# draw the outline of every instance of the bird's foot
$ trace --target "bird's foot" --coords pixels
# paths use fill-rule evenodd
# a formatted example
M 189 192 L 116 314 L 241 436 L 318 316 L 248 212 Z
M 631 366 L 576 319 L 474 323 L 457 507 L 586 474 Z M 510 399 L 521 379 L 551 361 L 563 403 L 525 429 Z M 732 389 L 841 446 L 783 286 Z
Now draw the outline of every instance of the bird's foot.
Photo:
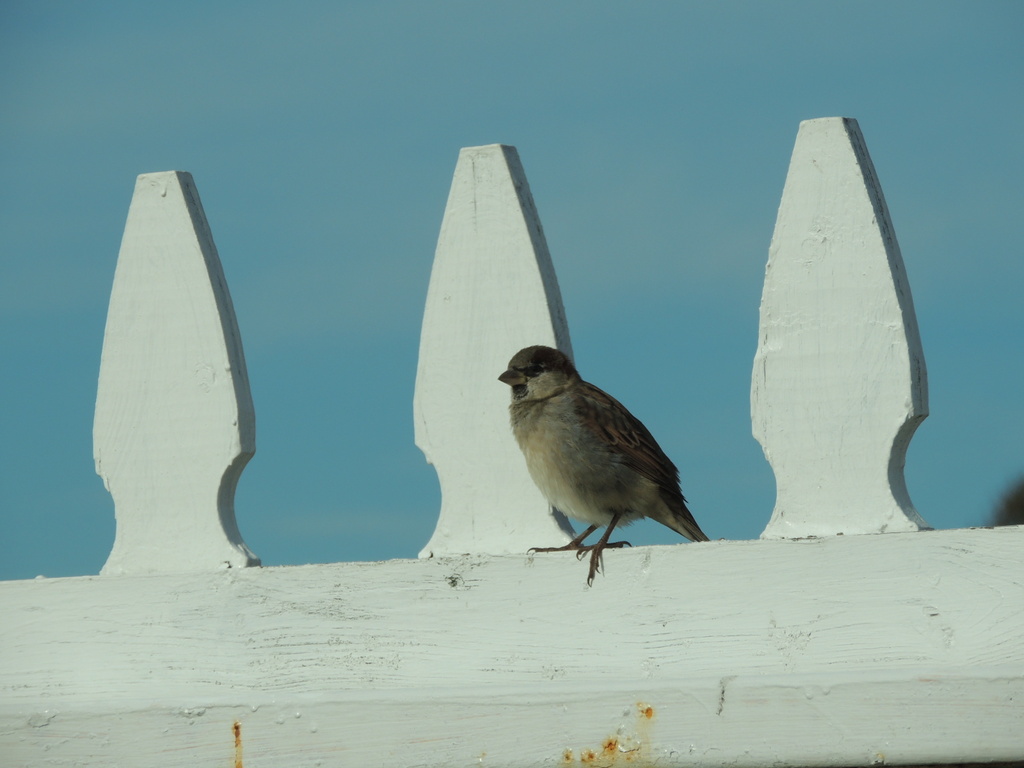
M 599 541 L 594 544 L 574 547 L 573 549 L 577 550 L 577 559 L 582 560 L 583 556 L 588 552 L 599 552 L 606 548 L 615 548 L 632 547 L 631 543 L 627 541 L 609 542 L 603 543 Z
M 581 559 L 585 554 L 597 548 L 619 548 L 633 545 L 627 541 L 609 542 L 602 545 L 600 542 L 588 545 L 582 545 L 574 541 L 562 546 L 556 547 L 534 547 L 527 550 L 528 553 L 566 551 L 577 551 L 577 559 Z
M 594 578 L 598 572 L 602 570 L 603 564 L 602 556 L 605 548 L 621 548 L 627 546 L 633 546 L 628 542 L 624 541 L 603 543 L 599 541 L 595 544 L 584 547 L 580 547 L 576 557 L 580 560 L 588 549 L 591 553 L 587 582 L 587 586 L 592 586 Z
M 571 551 L 580 549 L 583 541 L 596 530 L 597 526 L 592 525 L 574 539 L 563 546 L 553 547 L 536 547 L 528 549 L 528 553 L 541 552 Z
M 565 545 L 557 547 L 534 547 L 527 550 L 528 554 L 539 552 L 546 552 L 567 551 L 583 549 L 589 549 L 589 547 L 582 547 L 577 542 L 573 541 Z
M 602 553 L 605 548 L 620 548 L 633 545 L 626 541 L 611 542 L 607 540 L 618 521 L 620 516 L 617 512 L 612 518 L 603 535 L 596 543 L 589 545 L 581 544 L 598 526 L 593 525 L 567 544 L 557 547 L 537 547 L 529 549 L 527 553 L 542 552 L 569 551 L 576 551 L 577 559 L 581 560 L 587 552 L 591 553 L 590 564 L 587 581 L 588 586 L 592 586 L 595 575 L 601 570 L 602 560 Z

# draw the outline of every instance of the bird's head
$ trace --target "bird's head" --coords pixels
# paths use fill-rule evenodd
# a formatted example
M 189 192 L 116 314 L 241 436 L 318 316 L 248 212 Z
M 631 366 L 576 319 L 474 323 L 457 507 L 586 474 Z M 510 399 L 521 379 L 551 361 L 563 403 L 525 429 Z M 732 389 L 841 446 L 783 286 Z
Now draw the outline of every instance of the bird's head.
M 549 398 L 560 393 L 573 383 L 579 380 L 579 376 L 571 360 L 563 353 L 556 349 L 540 345 L 523 348 L 511 359 L 507 370 L 497 378 L 511 387 L 513 400 L 540 400 Z

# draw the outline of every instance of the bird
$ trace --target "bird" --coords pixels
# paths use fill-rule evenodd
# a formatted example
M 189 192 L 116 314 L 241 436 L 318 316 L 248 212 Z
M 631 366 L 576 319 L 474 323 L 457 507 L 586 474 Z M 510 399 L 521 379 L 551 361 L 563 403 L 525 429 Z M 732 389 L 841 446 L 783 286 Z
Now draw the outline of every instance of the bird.
M 529 474 L 549 503 L 563 513 L 590 526 L 565 546 L 532 548 L 529 552 L 576 551 L 578 559 L 591 552 L 587 584 L 592 586 L 595 575 L 601 570 L 603 549 L 632 546 L 626 541 L 609 542 L 613 529 L 641 518 L 651 518 L 693 541 L 709 541 L 687 506 L 680 487 L 678 470 L 645 426 L 615 398 L 581 378 L 570 358 L 558 349 L 536 344 L 518 351 L 497 379 L 511 387 L 510 421 L 512 432 L 525 458 Z M 602 525 L 607 527 L 597 543 L 584 546 L 583 541 Z

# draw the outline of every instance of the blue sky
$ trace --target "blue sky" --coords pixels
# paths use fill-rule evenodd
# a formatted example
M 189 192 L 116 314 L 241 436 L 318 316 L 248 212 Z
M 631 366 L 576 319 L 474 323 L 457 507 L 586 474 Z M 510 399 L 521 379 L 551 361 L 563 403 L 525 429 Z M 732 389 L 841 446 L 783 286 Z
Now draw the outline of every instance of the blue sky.
M 566 306 L 577 363 L 585 377 L 616 395 L 645 421 L 681 469 L 683 487 L 702 526 L 714 538 L 756 538 L 775 503 L 772 473 L 750 431 L 749 390 L 764 262 L 799 120 L 840 115 L 858 118 L 884 189 L 912 286 L 928 368 L 931 412 L 909 448 L 907 474 L 910 496 L 925 519 L 939 529 L 982 524 L 1024 467 L 1024 264 L 1023 253 L 1024 5 L 1017 2 L 690 2 L 87 3 L 6 1 L 0 8 L 0 249 L 0 358 L 4 363 L 0 458 L 0 579 L 97 573 L 114 539 L 113 505 L 93 467 L 91 429 L 105 313 L 122 231 L 136 174 L 175 169 L 193 173 L 213 230 L 241 328 L 257 417 L 257 453 L 241 478 L 235 507 L 243 537 L 266 565 L 414 557 L 431 535 L 440 503 L 436 477 L 413 443 L 412 399 L 420 323 L 433 252 L 459 147 L 502 142 L 518 147 L 543 222 Z M 633 543 L 669 543 L 679 539 L 653 522 L 629 530 Z

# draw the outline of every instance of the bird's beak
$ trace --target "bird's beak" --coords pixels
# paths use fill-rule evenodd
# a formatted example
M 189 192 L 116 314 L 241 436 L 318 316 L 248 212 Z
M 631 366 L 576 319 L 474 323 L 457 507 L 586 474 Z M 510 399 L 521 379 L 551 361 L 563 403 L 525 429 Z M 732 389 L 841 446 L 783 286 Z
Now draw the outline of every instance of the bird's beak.
M 498 378 L 498 380 L 503 382 L 510 386 L 518 386 L 526 383 L 527 379 L 522 373 L 510 368 L 501 374 Z

